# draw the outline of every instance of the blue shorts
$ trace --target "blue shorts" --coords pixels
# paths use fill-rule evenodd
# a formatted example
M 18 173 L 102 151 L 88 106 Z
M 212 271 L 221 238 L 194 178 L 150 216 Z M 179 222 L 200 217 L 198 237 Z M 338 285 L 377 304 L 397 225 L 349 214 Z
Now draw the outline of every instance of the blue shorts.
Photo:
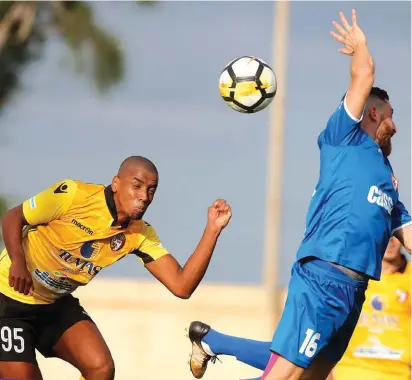
M 288 295 L 282 316 L 272 340 L 271 350 L 298 366 L 304 368 L 308 368 L 316 357 L 320 357 L 331 362 L 338 362 L 345 352 L 359 317 L 365 297 L 365 293 L 367 286 L 367 280 L 353 280 L 337 268 L 324 261 L 316 259 L 308 262 L 296 262 L 292 269 L 292 275 L 288 289 Z

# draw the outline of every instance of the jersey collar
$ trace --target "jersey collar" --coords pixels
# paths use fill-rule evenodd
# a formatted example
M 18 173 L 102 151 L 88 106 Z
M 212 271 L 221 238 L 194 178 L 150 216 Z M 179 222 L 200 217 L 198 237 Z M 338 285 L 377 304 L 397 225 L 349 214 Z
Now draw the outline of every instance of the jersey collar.
M 112 225 L 114 225 L 116 223 L 117 219 L 117 211 L 114 199 L 114 194 L 111 185 L 107 185 L 109 186 L 106 186 L 104 191 L 106 203 L 109 211 L 112 217 L 113 221 Z
M 116 205 L 114 199 L 114 194 L 111 185 L 109 185 L 105 187 L 104 191 L 106 203 L 113 220 L 112 225 L 113 227 L 117 222 L 117 210 Z M 125 224 L 118 227 L 120 228 L 125 228 L 128 226 L 129 222 Z

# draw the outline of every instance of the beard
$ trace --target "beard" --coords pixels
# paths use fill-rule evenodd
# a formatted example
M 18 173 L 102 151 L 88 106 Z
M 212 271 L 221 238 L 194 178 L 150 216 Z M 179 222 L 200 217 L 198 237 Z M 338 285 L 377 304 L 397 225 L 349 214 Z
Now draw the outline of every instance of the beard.
M 381 141 L 378 142 L 384 156 L 387 157 L 391 154 L 392 150 L 391 136 L 387 136 L 386 138 Z
M 391 139 L 393 135 L 393 133 L 388 131 L 381 131 L 378 129 L 375 140 L 381 149 L 384 156 L 388 157 L 391 154 L 392 150 L 392 144 Z

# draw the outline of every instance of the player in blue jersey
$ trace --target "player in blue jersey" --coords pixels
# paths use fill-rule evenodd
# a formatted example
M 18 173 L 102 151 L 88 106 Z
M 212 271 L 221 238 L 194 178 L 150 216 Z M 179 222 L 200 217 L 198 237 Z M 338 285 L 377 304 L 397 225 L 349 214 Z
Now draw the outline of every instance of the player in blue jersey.
M 392 119 L 393 111 L 387 92 L 374 86 L 375 66 L 364 34 L 357 24 L 356 13 L 353 9 L 351 26 L 340 12 L 342 26 L 334 22 L 337 33 L 331 32 L 332 36 L 343 45 L 339 52 L 352 57 L 350 69 L 351 78 L 348 90 L 342 101 L 329 119 L 318 139 L 320 154 L 320 175 L 307 215 L 306 230 L 293 267 L 284 311 L 273 338 L 270 349 L 274 356 L 267 366 L 262 380 L 324 380 L 344 353 L 360 315 L 369 279 L 380 280 L 381 262 L 391 235 L 395 235 L 410 253 L 411 247 L 411 218 L 399 198 L 397 182 L 388 159 L 391 149 L 391 138 L 397 131 Z M 208 361 L 212 356 L 203 349 L 202 340 L 207 344 L 207 326 L 202 325 L 192 326 L 189 333 L 193 348 L 191 369 L 196 378 L 202 377 Z

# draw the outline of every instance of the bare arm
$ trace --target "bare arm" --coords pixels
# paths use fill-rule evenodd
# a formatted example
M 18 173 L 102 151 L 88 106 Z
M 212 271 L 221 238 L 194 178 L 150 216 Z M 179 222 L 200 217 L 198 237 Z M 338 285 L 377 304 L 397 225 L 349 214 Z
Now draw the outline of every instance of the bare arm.
M 400 241 L 408 253 L 411 254 L 411 248 L 412 228 L 412 224 L 408 224 L 408 225 L 394 232 L 394 236 Z
M 24 217 L 22 209 L 22 205 L 20 205 L 7 211 L 2 220 L 2 230 L 4 242 L 7 249 L 8 254 L 10 257 L 11 261 L 20 260 L 25 262 L 24 252 L 22 244 L 22 232 L 24 227 L 28 224 Z
M 3 218 L 2 225 L 3 237 L 8 254 L 11 260 L 11 265 L 9 271 L 9 284 L 14 290 L 27 295 L 33 290 L 31 276 L 27 268 L 26 260 L 22 242 L 23 238 L 22 233 L 24 226 L 29 225 L 35 226 L 49 222 L 60 217 L 67 211 L 71 204 L 77 189 L 77 184 L 70 180 L 58 183 L 36 195 L 22 204 L 8 211 Z M 64 191 L 59 190 L 64 185 Z
M 163 284 L 177 297 L 185 299 L 190 298 L 203 278 L 206 272 L 215 248 L 216 243 L 222 230 L 226 227 L 231 217 L 231 210 L 229 205 L 223 200 L 218 200 L 208 209 L 208 221 L 202 237 L 193 253 L 182 268 L 177 261 L 172 255 L 166 255 L 154 261 L 147 263 L 146 267 L 152 275 L 158 279 Z
M 166 255 L 157 260 L 147 264 L 146 267 L 152 275 L 158 279 L 163 284 L 176 296 L 180 298 L 187 299 L 192 295 L 203 278 L 210 262 L 220 231 L 212 227 L 207 226 L 201 239 L 197 247 L 193 253 L 189 258 L 183 268 L 172 255 Z
M 24 250 L 22 244 L 22 235 L 23 227 L 27 225 L 27 221 L 25 219 L 23 214 L 22 205 L 20 205 L 8 211 L 4 216 L 2 222 L 2 229 L 4 242 L 11 261 L 12 262 L 9 275 L 9 285 L 15 289 L 15 290 L 27 295 L 32 289 L 32 280 L 27 268 Z
M 356 12 L 352 9 L 352 25 L 351 27 L 341 11 L 340 16 L 343 27 L 335 22 L 333 23 L 338 33 L 331 32 L 332 36 L 345 46 L 338 51 L 346 55 L 352 56 L 350 71 L 351 75 L 351 79 L 345 101 L 345 107 L 348 113 L 355 119 L 361 119 L 364 109 L 366 101 L 369 95 L 375 79 L 375 67 L 373 59 L 369 51 L 366 38 L 363 32 L 357 24 Z
M 369 52 L 369 50 L 365 42 L 356 49 L 352 59 L 351 70 L 351 80 L 345 100 L 346 111 L 358 119 L 361 119 L 364 110 L 365 104 L 372 88 L 374 81 L 374 67 L 373 60 Z

